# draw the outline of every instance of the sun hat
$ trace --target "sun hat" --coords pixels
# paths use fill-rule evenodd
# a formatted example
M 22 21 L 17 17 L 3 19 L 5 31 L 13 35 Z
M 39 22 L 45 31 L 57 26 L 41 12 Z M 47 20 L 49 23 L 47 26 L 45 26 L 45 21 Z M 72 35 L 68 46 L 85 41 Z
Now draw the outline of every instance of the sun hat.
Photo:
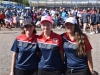
M 40 23 L 47 21 L 51 23 L 52 23 L 52 18 L 51 17 L 46 15 L 47 16 L 42 16 L 41 18 L 41 22 Z
M 35 26 L 35 24 L 31 21 L 33 20 L 28 19 L 26 20 L 24 20 L 23 27 L 27 25 L 30 25 Z
M 68 23 L 68 22 L 73 24 L 77 24 L 77 20 L 73 17 L 70 17 L 66 19 L 65 24 Z

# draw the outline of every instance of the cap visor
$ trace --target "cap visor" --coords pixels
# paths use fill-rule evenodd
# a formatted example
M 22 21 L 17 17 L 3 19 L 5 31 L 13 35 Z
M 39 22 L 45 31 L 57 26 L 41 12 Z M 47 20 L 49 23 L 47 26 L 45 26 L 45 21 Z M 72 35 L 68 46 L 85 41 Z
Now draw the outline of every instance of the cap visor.
M 47 20 L 44 20 L 39 23 L 47 22 L 51 23 L 53 23 Z
M 70 22 L 69 22 L 65 22 L 65 24 L 69 24 L 67 23 L 74 24 Z
M 25 27 L 26 25 L 30 25 L 35 26 L 31 24 L 26 24 L 22 26 Z

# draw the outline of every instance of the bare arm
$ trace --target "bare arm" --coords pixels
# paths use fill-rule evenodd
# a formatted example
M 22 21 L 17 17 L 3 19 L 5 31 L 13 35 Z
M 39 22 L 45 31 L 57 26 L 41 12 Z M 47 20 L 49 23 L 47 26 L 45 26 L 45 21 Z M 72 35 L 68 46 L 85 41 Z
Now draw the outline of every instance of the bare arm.
M 92 21 L 91 20 L 90 18 L 90 25 Z
M 91 53 L 91 50 L 87 52 L 88 64 L 89 69 L 91 73 L 91 75 L 95 75 L 93 73 L 93 65 Z
M 17 57 L 17 53 L 15 51 L 12 56 L 11 68 L 11 70 L 10 75 L 14 75 L 14 71 L 15 63 Z

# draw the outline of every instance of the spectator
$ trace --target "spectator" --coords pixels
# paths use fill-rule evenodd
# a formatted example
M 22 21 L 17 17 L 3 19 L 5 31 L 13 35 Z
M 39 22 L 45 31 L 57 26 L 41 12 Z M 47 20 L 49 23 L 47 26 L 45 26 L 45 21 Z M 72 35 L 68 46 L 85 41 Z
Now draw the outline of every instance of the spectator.
M 95 25 L 96 33 L 100 32 L 99 31 L 100 23 L 100 9 L 97 9 L 96 16 L 96 27 Z
M 5 15 L 1 10 L 0 13 L 0 30 L 2 26 L 3 28 L 5 24 L 4 22 L 5 16 Z
M 84 14 L 82 16 L 83 28 L 83 32 L 86 33 L 86 29 L 88 25 L 88 23 L 90 19 L 90 18 L 89 14 L 87 10 L 84 10 Z
M 6 28 L 7 28 L 11 29 L 12 25 L 12 18 L 11 20 L 10 16 L 6 16 L 5 20 L 5 24 Z
M 91 23 L 90 28 L 90 34 L 95 34 L 95 29 L 94 28 L 96 24 L 96 15 L 94 10 L 90 16 L 90 25 Z

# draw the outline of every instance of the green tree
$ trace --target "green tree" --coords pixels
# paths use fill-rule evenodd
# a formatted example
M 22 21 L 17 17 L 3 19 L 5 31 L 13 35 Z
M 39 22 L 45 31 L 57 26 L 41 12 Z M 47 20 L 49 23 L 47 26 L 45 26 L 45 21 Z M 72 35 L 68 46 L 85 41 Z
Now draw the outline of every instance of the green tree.
M 0 2 L 1 4 L 2 0 L 0 0 Z
M 28 0 L 22 0 L 22 3 L 25 5 L 29 5 Z

